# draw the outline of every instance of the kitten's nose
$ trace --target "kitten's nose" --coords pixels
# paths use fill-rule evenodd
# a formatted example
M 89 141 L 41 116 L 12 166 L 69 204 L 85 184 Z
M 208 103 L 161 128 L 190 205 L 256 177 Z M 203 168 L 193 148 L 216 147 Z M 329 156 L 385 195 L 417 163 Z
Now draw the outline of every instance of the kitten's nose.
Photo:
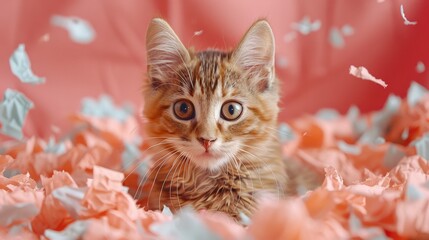
M 218 139 L 216 138 L 211 139 L 207 139 L 200 137 L 196 139 L 200 142 L 200 143 L 206 150 L 207 151 L 212 144 L 214 142 Z

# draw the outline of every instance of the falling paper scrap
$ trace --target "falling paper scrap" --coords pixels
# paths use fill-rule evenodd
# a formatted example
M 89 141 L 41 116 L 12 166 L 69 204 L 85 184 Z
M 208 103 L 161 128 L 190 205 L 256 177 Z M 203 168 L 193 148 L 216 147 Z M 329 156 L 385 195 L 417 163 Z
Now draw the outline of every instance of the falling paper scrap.
M 332 46 L 336 48 L 340 48 L 344 47 L 345 43 L 345 42 L 340 30 L 336 27 L 332 27 L 329 34 L 329 40 Z
M 23 44 L 19 44 L 18 48 L 16 49 L 12 55 L 9 60 L 10 67 L 13 74 L 20 79 L 21 82 L 33 84 L 38 84 L 43 83 L 45 82 L 45 78 L 39 77 L 33 74 L 32 70 L 31 69 L 31 64 L 28 56 L 25 50 L 25 45 Z
M 313 22 L 311 22 L 309 17 L 307 16 L 305 16 L 300 22 L 292 23 L 292 28 L 297 31 L 303 35 L 307 35 L 312 32 L 319 30 L 321 26 L 321 22 L 320 20 L 316 20 Z
M 95 32 L 89 22 L 77 17 L 67 17 L 56 15 L 54 15 L 51 19 L 51 23 L 52 25 L 65 28 L 68 32 L 70 37 L 74 42 L 83 44 L 87 44 L 93 41 L 95 37 Z
M 116 107 L 113 102 L 110 96 L 106 95 L 102 95 L 98 100 L 90 98 L 84 98 L 82 101 L 82 107 L 81 111 L 84 115 L 103 118 L 104 117 L 110 117 L 122 122 L 126 120 L 130 116 L 133 114 L 133 107 L 128 104 L 121 107 Z
M 3 100 L 0 104 L 0 122 L 2 123 L 2 127 L 1 132 L 6 135 L 19 139 L 23 139 L 22 129 L 24 122 L 24 120 L 29 110 L 33 107 L 33 103 L 28 99 L 21 93 L 17 91 L 9 89 L 6 89 Z
M 419 61 L 418 63 L 417 61 L 416 70 L 418 73 L 423 73 L 425 70 L 425 66 L 423 62 L 422 61 Z
M 344 37 L 353 35 L 354 34 L 354 30 L 353 27 L 347 24 L 345 26 L 344 24 L 341 28 L 337 27 L 331 27 L 329 34 L 329 41 L 333 47 L 338 48 L 343 48 L 345 45 L 345 41 Z
M 406 17 L 404 11 L 403 5 L 401 3 L 400 9 L 401 15 L 404 21 L 404 24 L 407 25 L 416 25 L 417 23 L 417 21 L 409 21 Z
M 354 30 L 352 26 L 351 28 L 351 26 L 346 24 L 347 25 L 344 25 L 341 29 L 342 34 L 346 36 L 350 36 L 354 34 Z
M 387 85 L 383 80 L 375 78 L 375 77 L 370 74 L 366 68 L 362 66 L 357 68 L 355 66 L 351 65 L 349 69 L 349 73 L 354 76 L 365 80 L 369 80 L 378 84 L 384 87 L 385 89 L 387 86 Z
M 203 32 L 203 30 L 198 30 L 200 31 L 195 31 L 193 36 L 198 36 L 202 34 Z

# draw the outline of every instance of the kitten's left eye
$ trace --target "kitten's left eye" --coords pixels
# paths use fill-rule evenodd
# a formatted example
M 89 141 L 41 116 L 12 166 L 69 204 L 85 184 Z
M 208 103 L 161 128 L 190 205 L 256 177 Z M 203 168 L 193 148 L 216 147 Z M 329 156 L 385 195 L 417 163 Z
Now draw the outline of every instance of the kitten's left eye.
M 189 120 L 195 117 L 195 112 L 193 104 L 189 100 L 183 99 L 176 102 L 173 107 L 175 116 L 179 119 L 182 120 Z
M 242 105 L 239 103 L 234 101 L 231 101 L 224 103 L 221 109 L 221 117 L 226 120 L 231 121 L 238 119 L 241 116 L 243 109 Z

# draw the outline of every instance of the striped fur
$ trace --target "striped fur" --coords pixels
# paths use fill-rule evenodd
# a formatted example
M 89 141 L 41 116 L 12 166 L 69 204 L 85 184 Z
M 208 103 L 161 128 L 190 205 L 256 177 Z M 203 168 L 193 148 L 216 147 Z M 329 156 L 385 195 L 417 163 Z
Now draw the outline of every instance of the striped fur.
M 211 50 L 196 52 L 184 48 L 180 41 L 165 21 L 155 18 L 149 27 L 147 39 L 148 55 L 148 80 L 145 85 L 144 92 L 145 103 L 144 116 L 147 120 L 145 127 L 151 146 L 150 150 L 153 155 L 153 164 L 145 184 L 147 207 L 151 209 L 162 209 L 163 204 L 175 211 L 186 205 L 191 205 L 195 208 L 222 211 L 238 219 L 240 211 L 250 216 L 255 209 L 259 197 L 265 194 L 283 195 L 286 178 L 284 164 L 281 158 L 280 146 L 276 133 L 278 109 L 278 82 L 274 75 L 274 41 L 270 27 L 266 21 L 258 21 L 252 26 L 236 49 L 230 52 Z M 179 120 L 173 113 L 173 105 L 179 99 L 186 99 L 192 102 L 195 109 L 195 118 L 190 120 Z M 240 102 L 244 109 L 240 118 L 234 121 L 228 121 L 221 118 L 221 105 L 229 101 Z M 210 156 L 204 155 L 204 149 L 198 141 L 199 137 L 217 139 L 210 148 Z

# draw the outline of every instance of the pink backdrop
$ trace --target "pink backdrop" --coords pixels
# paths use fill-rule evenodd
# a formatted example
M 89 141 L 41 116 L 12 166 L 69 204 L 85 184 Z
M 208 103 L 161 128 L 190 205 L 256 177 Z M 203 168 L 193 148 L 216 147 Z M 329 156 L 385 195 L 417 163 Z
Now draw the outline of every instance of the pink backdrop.
M 117 103 L 132 102 L 138 107 L 142 104 L 140 88 L 145 71 L 145 33 L 149 20 L 154 17 L 163 17 L 170 23 L 184 43 L 202 49 L 209 47 L 232 48 L 251 24 L 257 19 L 263 17 L 269 20 L 275 33 L 278 63 L 277 72 L 283 84 L 281 120 L 308 113 L 313 113 L 321 108 L 332 107 L 343 113 L 353 104 L 365 112 L 380 108 L 390 93 L 404 97 L 411 81 L 416 81 L 428 87 L 428 71 L 419 74 L 416 70 L 417 61 L 421 61 L 429 67 L 429 1 L 422 0 L 404 1 L 382 1 L 372 0 L 350 1 L 319 0 L 315 1 L 303 0 L 287 1 L 283 0 L 261 1 L 236 0 L 208 1 L 193 0 L 185 1 L 130 1 L 107 0 L 101 1 L 48 1 L 4 0 L 0 9 L 0 95 L 8 87 L 22 92 L 35 103 L 35 108 L 30 111 L 25 126 L 25 136 L 36 134 L 44 138 L 50 133 L 52 124 L 64 128 L 67 124 L 67 116 L 80 109 L 81 98 L 96 97 L 103 93 L 111 95 Z M 84 19 L 92 25 L 96 33 L 94 41 L 88 44 L 79 44 L 71 41 L 64 29 L 50 24 L 52 15 L 75 16 Z M 9 58 L 20 42 L 24 43 L 35 74 L 46 77 L 47 83 L 39 85 L 22 84 L 10 71 Z M 292 30 L 291 23 L 301 21 L 304 16 L 321 21 L 320 29 L 307 35 L 297 34 L 295 39 L 289 40 L 285 39 Z M 375 76 L 382 79 L 389 85 L 386 89 L 371 82 L 358 79 L 348 74 L 349 65 L 364 66 Z M 331 45 L 329 35 L 331 27 L 341 27 L 347 24 L 353 28 L 353 35 L 344 37 L 344 47 L 336 48 Z M 409 20 L 418 21 L 417 25 L 404 25 L 400 12 L 401 3 Z M 41 40 L 48 33 L 49 40 Z M 194 35 L 201 30 L 202 34 Z

